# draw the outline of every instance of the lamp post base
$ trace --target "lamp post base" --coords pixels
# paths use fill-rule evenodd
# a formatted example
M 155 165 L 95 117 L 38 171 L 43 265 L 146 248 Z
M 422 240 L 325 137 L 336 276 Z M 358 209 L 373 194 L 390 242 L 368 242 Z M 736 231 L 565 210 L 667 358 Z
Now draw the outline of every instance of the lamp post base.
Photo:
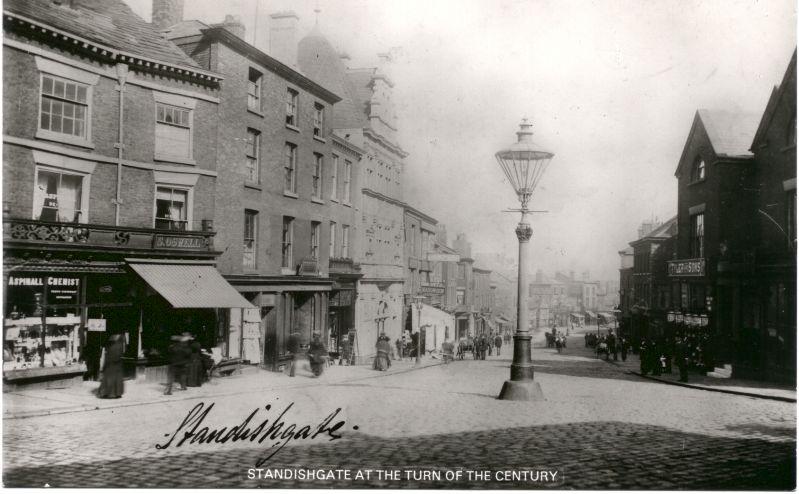
M 534 381 L 520 381 L 506 380 L 497 399 L 503 400 L 516 401 L 544 401 L 545 399 L 543 392 L 538 382 Z

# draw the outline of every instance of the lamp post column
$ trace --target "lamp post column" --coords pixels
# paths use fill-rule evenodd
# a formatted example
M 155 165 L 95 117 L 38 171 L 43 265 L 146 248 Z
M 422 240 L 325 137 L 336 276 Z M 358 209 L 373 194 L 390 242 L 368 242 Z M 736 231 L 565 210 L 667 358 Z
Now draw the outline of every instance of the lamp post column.
M 528 300 L 526 290 L 528 285 L 529 259 L 529 242 L 532 236 L 532 228 L 526 220 L 526 211 L 522 211 L 522 218 L 516 229 L 516 233 L 519 243 L 518 283 L 517 292 L 518 303 L 517 308 L 517 326 L 514 338 L 514 352 L 511 367 L 511 381 L 524 381 L 533 380 L 534 371 L 531 359 L 531 337 L 529 330 Z

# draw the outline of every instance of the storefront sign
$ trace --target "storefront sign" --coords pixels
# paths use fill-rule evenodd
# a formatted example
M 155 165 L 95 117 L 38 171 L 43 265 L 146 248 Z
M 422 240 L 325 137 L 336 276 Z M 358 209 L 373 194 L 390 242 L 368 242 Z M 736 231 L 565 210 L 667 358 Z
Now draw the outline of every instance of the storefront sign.
M 700 258 L 698 259 L 693 259 L 670 261 L 668 263 L 669 276 L 692 276 L 701 277 L 705 276 L 705 258 Z
M 432 282 L 430 283 L 422 283 L 419 290 L 421 295 L 430 296 L 443 295 L 445 291 L 445 286 L 443 282 Z
M 206 242 L 205 238 L 201 237 L 188 236 L 184 237 L 180 236 L 155 235 L 153 248 L 177 249 L 206 249 Z
M 79 294 L 80 278 L 45 276 L 10 276 L 8 280 L 8 287 L 11 288 L 17 287 L 32 290 L 37 307 L 41 307 L 43 297 L 42 293 L 46 283 L 47 289 L 47 305 L 74 305 L 79 303 Z
M 106 332 L 106 319 L 87 319 L 87 327 L 88 331 Z

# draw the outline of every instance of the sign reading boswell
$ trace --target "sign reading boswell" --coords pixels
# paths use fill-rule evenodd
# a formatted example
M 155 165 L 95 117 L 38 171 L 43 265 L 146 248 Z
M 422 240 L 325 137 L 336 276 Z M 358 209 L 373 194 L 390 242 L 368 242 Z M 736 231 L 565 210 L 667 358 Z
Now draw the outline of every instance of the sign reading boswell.
M 701 277 L 705 276 L 705 258 L 698 258 L 696 259 L 690 259 L 670 261 L 668 263 L 669 276 L 692 276 Z
M 207 247 L 206 243 L 206 239 L 202 237 L 188 236 L 155 235 L 153 248 L 180 249 L 204 249 Z

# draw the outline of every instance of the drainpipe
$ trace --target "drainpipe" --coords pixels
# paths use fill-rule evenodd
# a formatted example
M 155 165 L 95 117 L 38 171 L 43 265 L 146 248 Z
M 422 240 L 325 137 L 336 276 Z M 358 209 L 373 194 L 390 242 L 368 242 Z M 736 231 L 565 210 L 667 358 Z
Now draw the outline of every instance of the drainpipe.
M 117 89 L 119 93 L 118 138 L 118 142 L 114 144 L 117 149 L 117 170 L 116 195 L 113 201 L 115 205 L 115 226 L 120 226 L 120 209 L 122 204 L 121 195 L 121 187 L 123 160 L 123 142 L 124 132 L 123 127 L 124 105 L 124 89 L 128 72 L 128 66 L 123 63 L 117 63 L 116 68 L 118 83 Z

